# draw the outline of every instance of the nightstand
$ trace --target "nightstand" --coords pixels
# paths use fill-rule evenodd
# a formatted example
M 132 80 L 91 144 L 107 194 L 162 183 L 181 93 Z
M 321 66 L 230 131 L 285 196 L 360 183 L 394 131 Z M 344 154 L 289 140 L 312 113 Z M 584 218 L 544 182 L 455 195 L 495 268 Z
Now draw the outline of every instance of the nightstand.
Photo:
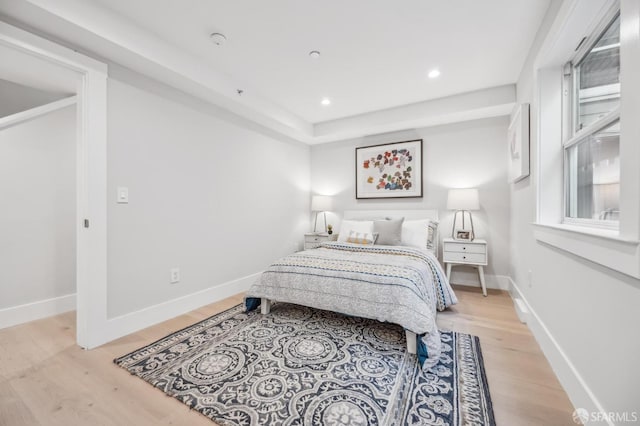
M 321 243 L 331 241 L 331 235 L 326 234 L 308 233 L 304 235 L 304 250 L 313 249 L 319 247 Z
M 478 269 L 479 278 L 482 289 L 483 295 L 487 296 L 483 267 L 487 265 L 487 241 L 480 239 L 475 239 L 471 241 L 456 240 L 452 238 L 443 238 L 443 261 L 446 266 L 446 275 L 449 280 L 451 276 L 451 269 L 453 265 L 464 265 L 473 266 Z

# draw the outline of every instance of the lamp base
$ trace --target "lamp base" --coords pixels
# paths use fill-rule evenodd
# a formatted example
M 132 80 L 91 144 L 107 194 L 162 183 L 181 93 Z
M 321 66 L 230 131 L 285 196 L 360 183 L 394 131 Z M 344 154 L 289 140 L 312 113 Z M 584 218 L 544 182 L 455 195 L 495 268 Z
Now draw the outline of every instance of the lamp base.
M 457 210 L 454 214 L 454 218 L 452 228 L 452 233 L 451 237 L 456 240 L 467 241 L 472 241 L 475 239 L 475 235 L 473 222 L 471 212 L 466 210 Z M 471 226 L 471 230 L 466 230 L 465 226 L 465 222 L 464 218 L 465 212 L 468 213 Z M 456 228 L 458 213 L 462 213 L 462 228 Z M 469 238 L 465 238 L 465 232 L 467 237 Z M 457 234 L 461 234 L 460 238 Z
M 319 234 L 323 234 L 328 235 L 327 223 L 326 218 L 326 212 L 321 212 L 323 213 L 324 221 L 324 231 L 317 231 L 318 212 L 315 213 L 314 228 L 313 233 Z

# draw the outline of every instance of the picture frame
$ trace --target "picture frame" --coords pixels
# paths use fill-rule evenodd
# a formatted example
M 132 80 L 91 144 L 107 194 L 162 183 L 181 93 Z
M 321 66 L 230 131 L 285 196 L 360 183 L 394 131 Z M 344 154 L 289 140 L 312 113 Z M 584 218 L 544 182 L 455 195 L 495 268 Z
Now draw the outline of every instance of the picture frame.
M 422 172 L 422 139 L 404 141 L 355 148 L 356 190 L 356 199 L 412 198 L 419 198 L 423 197 Z
M 515 183 L 530 175 L 530 121 L 530 109 L 528 103 L 521 103 L 515 110 L 508 129 L 508 159 L 509 157 L 508 179 L 510 183 Z
M 466 241 L 472 241 L 472 231 L 467 229 L 456 229 L 454 233 L 454 238 L 455 240 Z

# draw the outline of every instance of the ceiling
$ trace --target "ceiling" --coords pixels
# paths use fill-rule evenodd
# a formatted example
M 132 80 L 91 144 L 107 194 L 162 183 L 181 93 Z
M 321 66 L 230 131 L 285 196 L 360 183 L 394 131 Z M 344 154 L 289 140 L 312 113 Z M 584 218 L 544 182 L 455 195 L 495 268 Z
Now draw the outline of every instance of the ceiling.
M 69 70 L 34 56 L 10 47 L 0 44 L 0 79 L 12 82 L 23 86 L 27 86 L 44 92 L 48 92 L 53 96 L 61 97 L 68 96 L 75 94 L 78 81 L 79 75 Z
M 277 0 L 265 1 L 191 0 L 187 2 L 171 0 L 93 0 L 129 19 L 171 44 L 190 53 L 232 77 L 240 89 L 256 90 L 282 107 L 310 122 L 315 123 L 479 89 L 515 83 L 548 5 L 549 0 L 397 0 Z M 211 32 L 222 32 L 228 39 L 224 46 L 215 46 L 208 37 Z M 438 79 L 429 79 L 426 74 L 436 67 L 442 72 Z M 316 61 L 307 55 L 313 50 L 321 51 L 321 56 Z M 319 104 L 323 97 L 332 99 L 330 107 Z
M 0 15 L 10 22 L 38 32 L 88 54 L 114 62 L 209 101 L 271 130 L 310 144 L 376 133 L 478 118 L 507 115 L 515 103 L 515 83 L 551 0 L 401 0 L 393 1 L 371 0 L 270 0 L 188 0 L 2 0 Z M 224 33 L 228 41 L 222 46 L 215 46 L 208 37 L 211 32 Z M 435 67 L 441 71 L 440 77 L 430 80 L 426 74 Z M 321 51 L 321 57 L 315 60 L 308 55 L 311 50 Z M 332 104 L 325 107 L 319 103 L 326 96 Z

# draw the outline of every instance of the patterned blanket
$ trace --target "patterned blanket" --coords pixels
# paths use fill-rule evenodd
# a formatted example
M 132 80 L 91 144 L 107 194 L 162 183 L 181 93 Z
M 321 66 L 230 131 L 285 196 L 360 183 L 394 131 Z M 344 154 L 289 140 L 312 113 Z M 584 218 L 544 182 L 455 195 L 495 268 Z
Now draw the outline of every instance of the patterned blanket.
M 424 343 L 430 347 L 430 341 L 440 343 L 435 320 L 436 312 L 456 303 L 457 299 L 439 263 L 432 253 L 415 248 L 395 246 L 367 246 L 333 242 L 323 244 L 320 248 L 291 254 L 273 263 L 247 293 L 247 307 L 256 307 L 255 298 L 265 298 L 276 301 L 287 302 L 401 325 L 405 329 L 425 337 Z

